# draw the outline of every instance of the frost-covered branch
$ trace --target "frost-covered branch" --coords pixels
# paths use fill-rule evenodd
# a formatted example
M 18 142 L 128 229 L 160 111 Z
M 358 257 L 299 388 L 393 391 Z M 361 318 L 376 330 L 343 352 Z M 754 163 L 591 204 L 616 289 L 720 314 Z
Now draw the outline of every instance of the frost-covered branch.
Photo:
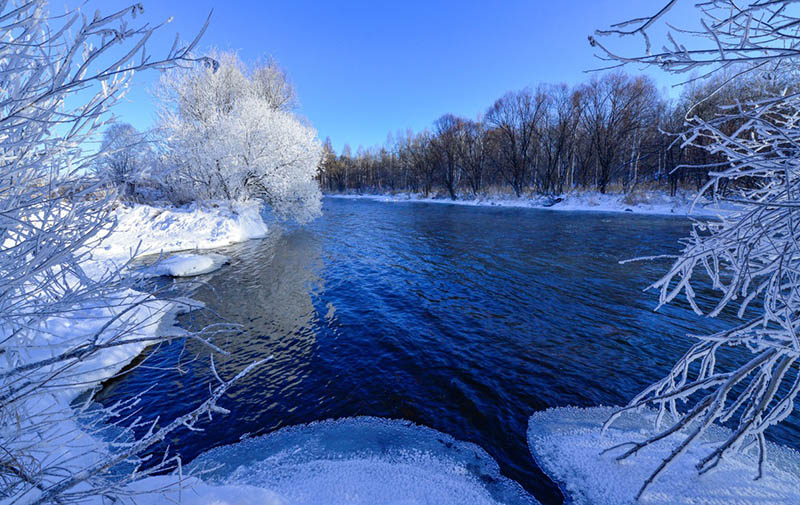
M 719 108 L 715 115 L 703 119 L 690 113 L 686 118 L 682 144 L 706 151 L 712 161 L 710 179 L 699 194 L 735 203 L 738 209 L 714 221 L 695 224 L 681 255 L 663 277 L 652 285 L 660 292 L 659 306 L 683 297 L 695 312 L 713 317 L 732 310 L 746 322 L 725 331 L 701 337 L 664 377 L 644 390 L 605 424 L 607 428 L 622 412 L 652 405 L 659 409 L 655 435 L 630 447 L 618 457 L 623 459 L 679 432 L 689 433 L 643 484 L 638 496 L 691 444 L 717 422 L 733 427 L 728 438 L 719 442 L 695 465 L 701 475 L 714 468 L 734 451 L 753 452 L 757 463 L 756 478 L 761 478 L 766 457 L 765 430 L 792 415 L 800 388 L 798 361 L 800 357 L 800 249 L 798 242 L 800 219 L 800 96 L 796 86 L 800 53 L 800 15 L 794 2 L 713 0 L 699 4 L 702 31 L 672 30 L 695 41 L 695 45 L 678 41 L 671 32 L 661 53 L 651 54 L 649 38 L 643 56 L 620 56 L 592 37 L 592 44 L 606 57 L 622 62 L 655 64 L 673 73 L 699 69 L 712 73 L 737 64 L 735 72 L 722 85 L 749 79 L 748 84 L 762 87 L 762 97 L 735 101 Z M 618 30 L 598 32 L 598 36 L 642 33 L 645 38 L 654 18 L 642 18 L 625 25 L 635 28 L 623 34 Z M 716 302 L 708 307 L 695 291 L 709 286 L 718 294 Z
M 143 471 L 139 452 L 164 437 L 164 430 L 150 430 L 143 437 L 128 439 L 139 422 L 132 412 L 141 399 L 137 397 L 104 410 L 89 402 L 75 403 L 76 396 L 120 372 L 145 346 L 162 344 L 169 338 L 159 327 L 184 304 L 131 290 L 122 270 L 126 265 L 103 268 L 90 261 L 95 248 L 113 230 L 112 195 L 102 190 L 101 183 L 86 175 L 99 159 L 107 158 L 114 146 L 101 146 L 98 153 L 86 148 L 109 122 L 109 109 L 124 96 L 134 71 L 169 68 L 198 61 L 191 55 L 204 29 L 186 46 L 177 42 L 160 57 L 151 57 L 145 47 L 159 26 L 136 22 L 143 9 L 139 4 L 105 15 L 98 12 L 89 17 L 79 10 L 51 16 L 45 0 L 0 2 L 0 279 L 0 500 L 4 503 L 73 503 L 92 497 L 120 498 L 127 495 L 122 486 L 153 471 L 163 471 L 181 463 L 177 456 L 169 454 Z M 207 401 L 181 418 L 182 425 L 194 428 L 201 415 L 220 411 L 215 403 L 232 382 L 222 379 Z M 212 333 L 177 336 L 201 340 L 217 350 Z M 121 473 L 113 466 L 124 459 L 137 470 Z M 122 434 L 105 443 L 101 435 L 114 428 Z

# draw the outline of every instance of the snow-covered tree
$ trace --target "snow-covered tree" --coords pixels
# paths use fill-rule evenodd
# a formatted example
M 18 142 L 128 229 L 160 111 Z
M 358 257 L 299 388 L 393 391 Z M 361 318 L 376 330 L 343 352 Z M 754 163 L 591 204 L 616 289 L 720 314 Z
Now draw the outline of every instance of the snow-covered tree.
M 643 442 L 626 444 L 619 459 L 627 458 L 651 444 L 681 433 L 685 435 L 640 489 L 639 497 L 663 470 L 715 423 L 726 423 L 733 428 L 727 439 L 718 441 L 696 465 L 701 474 L 711 470 L 733 451 L 752 451 L 757 460 L 756 478 L 761 477 L 767 449 L 765 431 L 793 414 L 800 385 L 800 246 L 797 239 L 800 220 L 800 97 L 795 84 L 800 73 L 800 15 L 793 1 L 713 0 L 699 4 L 700 21 L 698 30 L 670 34 L 663 48 L 655 51 L 649 32 L 665 20 L 677 1 L 669 1 L 657 14 L 622 23 L 589 39 L 603 57 L 617 62 L 656 65 L 670 72 L 728 72 L 730 77 L 722 81 L 721 86 L 747 78 L 748 86 L 761 85 L 767 97 L 731 103 L 704 120 L 689 110 L 682 142 L 708 152 L 711 180 L 700 193 L 737 207 L 717 220 L 696 223 L 684 249 L 665 276 L 652 286 L 660 290 L 660 304 L 668 303 L 683 295 L 695 312 L 713 317 L 732 309 L 742 319 L 741 323 L 717 334 L 701 336 L 666 376 L 643 391 L 622 411 L 648 406 L 658 407 L 660 414 L 656 434 Z M 643 36 L 645 55 L 628 56 L 617 53 L 603 37 L 610 35 Z M 720 294 L 714 306 L 708 306 L 698 299 L 695 291 L 710 286 Z M 732 346 L 742 350 L 738 353 L 726 353 Z
M 131 125 L 127 123 L 116 123 L 109 126 L 103 134 L 100 150 L 101 155 L 95 164 L 94 168 L 99 177 L 117 190 L 122 198 L 135 198 L 137 184 L 147 178 L 147 172 L 155 161 L 152 147 L 143 134 L 139 132 Z
M 322 154 L 322 147 L 313 128 L 300 120 L 287 109 L 294 103 L 294 93 L 285 76 L 273 62 L 247 69 L 234 53 L 211 53 L 216 65 L 198 65 L 191 69 L 176 69 L 165 74 L 161 80 L 158 95 L 162 102 L 160 117 L 161 132 L 165 139 L 164 175 L 174 200 L 181 201 L 214 199 L 234 201 L 263 200 L 278 218 L 306 222 L 320 214 L 321 196 L 315 179 Z
M 109 428 L 105 421 L 125 411 L 126 404 L 107 410 L 92 410 L 90 401 L 72 404 L 75 395 L 120 369 L 119 354 L 164 340 L 151 330 L 169 304 L 126 288 L 118 270 L 87 272 L 85 260 L 114 223 L 109 221 L 112 199 L 83 177 L 107 152 L 92 153 L 91 143 L 107 124 L 109 108 L 123 96 L 134 71 L 165 68 L 194 61 L 190 54 L 198 39 L 186 46 L 176 45 L 161 58 L 152 58 L 143 48 L 157 28 L 144 23 L 133 26 L 142 9 L 140 4 L 108 14 L 87 15 L 78 10 L 50 14 L 46 0 L 20 0 L 0 3 L 0 247 L 0 485 L 0 503 L 74 503 L 93 497 L 129 501 L 119 490 L 131 481 L 179 462 L 171 454 L 148 470 L 140 467 L 136 456 L 159 442 L 180 425 L 192 427 L 203 414 L 210 414 L 228 382 L 222 380 L 209 400 L 172 423 L 149 427 L 141 438 L 118 437 L 106 445 L 98 442 L 99 433 Z M 123 472 L 119 463 L 131 465 Z

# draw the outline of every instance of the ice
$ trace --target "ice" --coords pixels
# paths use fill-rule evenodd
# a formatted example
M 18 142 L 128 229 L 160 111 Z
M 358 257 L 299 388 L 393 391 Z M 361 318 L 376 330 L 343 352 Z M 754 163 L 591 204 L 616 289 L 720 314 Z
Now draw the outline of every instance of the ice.
M 135 501 L 135 505 L 160 505 L 169 504 L 192 505 L 290 505 L 274 493 L 266 489 L 245 485 L 215 486 L 209 485 L 196 478 L 184 478 L 179 487 L 174 476 L 156 476 L 142 479 L 129 485 L 126 490 L 131 494 Z M 100 498 L 95 498 L 83 505 L 106 505 L 105 501 Z
M 771 443 L 768 448 L 769 462 L 765 467 L 765 477 L 756 481 L 755 459 L 750 455 L 735 455 L 728 458 L 713 471 L 698 477 L 695 463 L 710 451 L 709 444 L 726 437 L 727 429 L 714 426 L 697 446 L 691 448 L 660 476 L 637 503 L 634 498 L 644 481 L 676 444 L 677 440 L 667 440 L 645 449 L 621 463 L 614 459 L 620 450 L 601 455 L 602 451 L 621 442 L 639 441 L 652 433 L 654 416 L 652 411 L 622 415 L 603 436 L 600 431 L 601 425 L 615 409 L 602 407 L 585 409 L 566 407 L 535 413 L 529 420 L 528 439 L 529 447 L 541 469 L 558 483 L 567 498 L 565 503 L 573 505 L 624 505 L 628 504 L 699 505 L 797 505 L 800 501 L 800 453 Z
M 189 467 L 190 471 L 209 470 L 200 476 L 207 484 L 222 486 L 251 486 L 270 490 L 280 497 L 283 503 L 294 505 L 327 505 L 331 504 L 366 505 L 463 505 L 500 504 L 513 505 L 538 503 L 517 484 L 501 475 L 497 464 L 488 454 L 474 444 L 458 441 L 448 435 L 405 421 L 365 417 L 326 421 L 282 429 L 269 435 L 210 450 L 199 457 Z
M 177 277 L 182 277 L 195 276 L 214 272 L 230 261 L 229 258 L 223 255 L 210 253 L 206 254 L 178 253 L 158 261 L 154 264 L 144 269 L 143 273 L 151 275 L 157 275 Z

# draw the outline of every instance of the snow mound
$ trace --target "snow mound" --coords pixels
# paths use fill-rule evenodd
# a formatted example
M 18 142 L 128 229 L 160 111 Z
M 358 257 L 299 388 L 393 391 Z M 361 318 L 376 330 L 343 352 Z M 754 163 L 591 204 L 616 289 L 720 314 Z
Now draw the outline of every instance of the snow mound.
M 146 205 L 122 206 L 115 210 L 116 227 L 91 254 L 96 261 L 114 261 L 119 263 L 136 256 L 175 251 L 184 251 L 200 249 L 213 249 L 266 236 L 268 228 L 261 215 L 259 204 L 236 203 L 215 205 L 211 203 L 200 204 L 196 203 L 185 206 L 159 208 Z
M 517 483 L 502 476 L 496 462 L 485 452 L 474 444 L 458 441 L 443 433 L 405 421 L 359 417 L 326 421 L 282 429 L 271 434 L 211 450 L 198 457 L 189 467 L 193 472 L 204 471 L 201 475 L 206 484 L 225 486 L 253 486 L 274 492 L 287 505 L 329 505 L 333 504 L 364 505 L 414 505 L 421 504 L 451 505 L 537 504 Z
M 195 276 L 210 273 L 220 269 L 223 265 L 228 263 L 231 260 L 226 256 L 218 254 L 205 254 L 179 253 L 160 260 L 143 270 L 144 274 L 148 275 L 163 276 L 182 277 Z
M 602 451 L 619 443 L 642 440 L 652 433 L 655 413 L 651 411 L 625 414 L 610 427 L 605 434 L 601 434 L 602 423 L 617 409 L 604 407 L 584 409 L 565 407 L 535 413 L 529 420 L 528 441 L 531 452 L 542 470 L 558 483 L 566 496 L 566 503 L 572 505 L 641 505 L 645 504 L 672 505 L 765 505 L 800 504 L 800 453 L 774 444 L 768 446 L 769 463 L 765 465 L 765 477 L 754 481 L 756 473 L 755 458 L 750 455 L 739 454 L 727 458 L 712 472 L 699 476 L 695 468 L 696 462 L 710 451 L 709 443 L 721 440 L 728 432 L 724 427 L 713 427 L 698 444 L 690 448 L 652 484 L 638 502 L 634 498 L 641 486 L 662 460 L 678 442 L 674 440 L 662 441 L 621 462 L 615 460 L 620 450 L 601 455 Z

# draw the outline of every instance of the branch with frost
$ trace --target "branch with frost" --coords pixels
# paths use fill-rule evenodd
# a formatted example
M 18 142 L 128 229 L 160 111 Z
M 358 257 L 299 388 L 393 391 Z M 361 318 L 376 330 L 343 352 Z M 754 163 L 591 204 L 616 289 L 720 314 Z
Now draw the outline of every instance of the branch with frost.
M 73 499 L 81 499 L 87 496 L 86 492 L 81 490 L 69 492 L 80 484 L 90 481 L 107 472 L 115 466 L 143 452 L 150 447 L 165 440 L 169 434 L 180 428 L 196 431 L 202 430 L 197 426 L 202 416 L 206 416 L 210 422 L 214 413 L 227 414 L 227 410 L 219 406 L 218 402 L 231 386 L 267 360 L 261 360 L 250 364 L 229 380 L 225 381 L 216 372 L 212 359 L 211 364 L 213 373 L 219 384 L 202 404 L 190 412 L 177 418 L 164 427 L 157 429 L 158 419 L 152 422 L 146 434 L 109 458 L 42 490 L 42 494 L 31 505 L 50 503 L 57 497 L 63 502 Z M 138 468 L 128 477 L 114 482 L 101 482 L 105 486 L 104 494 L 109 494 L 116 487 L 120 487 L 148 475 L 152 475 L 163 471 L 171 466 L 180 464 L 180 456 L 163 459 L 156 467 L 145 470 Z
M 800 387 L 800 336 L 800 245 L 797 238 L 800 221 L 800 95 L 793 84 L 798 76 L 800 20 L 791 1 L 750 1 L 741 5 L 731 0 L 713 0 L 699 4 L 702 31 L 678 31 L 682 35 L 711 41 L 714 47 L 694 49 L 677 41 L 672 33 L 667 35 L 670 42 L 661 53 L 651 54 L 648 38 L 644 55 L 631 57 L 619 56 L 594 39 L 590 41 L 608 58 L 624 63 L 655 64 L 673 73 L 703 68 L 712 73 L 733 64 L 749 64 L 725 82 L 735 82 L 748 73 L 765 84 L 766 97 L 723 106 L 711 120 L 687 115 L 682 143 L 706 151 L 713 161 L 707 185 L 699 192 L 716 200 L 735 202 L 738 209 L 710 222 L 696 222 L 682 252 L 665 275 L 651 286 L 659 291 L 659 307 L 682 297 L 696 313 L 713 317 L 732 311 L 744 322 L 736 326 L 710 335 L 693 336 L 697 341 L 664 377 L 645 389 L 605 423 L 606 429 L 624 412 L 652 406 L 658 410 L 654 435 L 644 441 L 612 447 L 622 461 L 656 442 L 680 435 L 679 442 L 639 489 L 640 498 L 650 485 L 716 422 L 732 427 L 729 437 L 714 444 L 695 466 L 701 475 L 713 469 L 734 451 L 753 453 L 756 463 L 755 478 L 762 478 L 766 459 L 766 430 L 793 414 Z M 645 34 L 663 14 L 626 23 L 634 28 L 625 33 L 617 29 L 597 32 L 597 36 Z M 696 291 L 709 289 L 717 295 L 713 305 Z M 733 187 L 733 194 L 722 194 L 721 187 Z
M 634 19 L 617 24 L 606 30 L 597 30 L 589 39 L 590 44 L 598 50 L 597 56 L 604 61 L 612 61 L 622 64 L 632 64 L 654 65 L 673 73 L 681 73 L 710 69 L 714 71 L 739 64 L 764 65 L 777 65 L 785 60 L 800 57 L 800 39 L 798 35 L 798 23 L 800 16 L 793 0 L 736 2 L 732 0 L 709 0 L 696 4 L 700 26 L 691 29 L 670 24 L 666 19 L 678 0 L 670 0 L 655 14 Z M 612 35 L 623 37 L 640 35 L 645 39 L 645 54 L 624 54 L 614 49 L 612 43 L 605 41 Z M 665 39 L 658 50 L 654 50 L 649 30 L 662 25 L 667 28 Z
M 176 43 L 160 57 L 151 57 L 146 47 L 153 34 L 162 27 L 135 21 L 142 10 L 140 3 L 104 16 L 98 12 L 89 17 L 78 9 L 51 16 L 46 0 L 0 2 L 0 237 L 0 417 L 0 500 L 12 502 L 70 503 L 93 495 L 115 500 L 123 484 L 148 472 L 139 470 L 119 476 L 111 467 L 123 460 L 139 465 L 138 454 L 167 433 L 154 429 L 138 439 L 102 443 L 97 434 L 117 427 L 127 438 L 140 421 L 129 411 L 119 419 L 121 405 L 106 410 L 95 408 L 88 400 L 81 407 L 71 403 L 78 393 L 96 387 L 99 382 L 120 372 L 127 362 L 148 345 L 158 345 L 169 340 L 155 330 L 173 303 L 130 290 L 120 266 L 101 272 L 87 266 L 94 250 L 113 228 L 112 199 L 97 181 L 85 175 L 97 160 L 110 153 L 105 147 L 94 153 L 86 149 L 110 120 L 110 109 L 124 96 L 134 72 L 151 69 L 166 69 L 198 61 L 192 55 L 205 26 L 189 44 Z M 209 394 L 209 400 L 182 417 L 182 425 L 195 427 L 202 415 L 220 411 L 215 404 L 232 382 L 217 378 L 220 385 Z M 198 339 L 214 352 L 219 350 L 210 333 L 181 335 L 181 339 Z M 165 469 L 176 455 L 166 455 L 154 468 Z M 125 405 L 134 410 L 142 397 L 134 397 Z

